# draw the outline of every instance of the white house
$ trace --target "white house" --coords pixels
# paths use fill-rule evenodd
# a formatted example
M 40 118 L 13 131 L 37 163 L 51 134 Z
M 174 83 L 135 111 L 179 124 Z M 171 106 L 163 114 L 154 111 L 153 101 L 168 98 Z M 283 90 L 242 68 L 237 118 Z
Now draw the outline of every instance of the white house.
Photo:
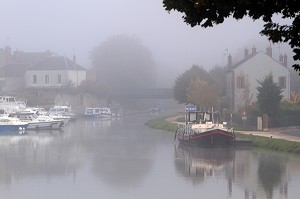
M 52 56 L 47 58 L 33 65 L 26 72 L 26 88 L 34 88 L 41 89 L 50 88 L 48 89 L 55 88 L 59 88 L 71 82 L 75 87 L 80 85 L 82 81 L 86 80 L 86 69 L 85 69 L 76 63 L 76 58 L 74 55 L 72 61 L 64 56 Z
M 259 85 L 258 81 L 262 81 L 267 75 L 271 73 L 273 77 L 274 82 L 278 84 L 282 90 L 282 94 L 284 99 L 290 99 L 290 73 L 287 67 L 287 56 L 280 55 L 279 62 L 272 58 L 272 48 L 267 46 L 266 53 L 261 51 L 257 52 L 254 46 L 250 55 L 248 49 L 245 49 L 244 54 L 244 59 L 239 62 L 235 64 L 232 64 L 232 58 L 230 54 L 228 57 L 227 86 L 226 95 L 229 100 L 231 108 L 235 111 L 242 110 L 246 107 L 245 106 L 257 101 L 257 88 Z

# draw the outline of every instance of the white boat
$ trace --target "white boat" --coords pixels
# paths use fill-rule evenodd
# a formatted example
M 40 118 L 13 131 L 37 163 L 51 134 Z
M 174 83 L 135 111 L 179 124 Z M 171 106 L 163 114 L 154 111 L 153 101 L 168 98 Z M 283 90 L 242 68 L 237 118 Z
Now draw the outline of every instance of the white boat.
M 213 111 L 197 111 L 197 107 L 194 105 L 188 104 L 190 105 L 186 105 L 185 116 L 185 124 L 179 124 L 176 131 L 175 135 L 181 144 L 192 145 L 190 146 L 218 147 L 229 146 L 234 144 L 236 140 L 234 132 L 232 128 L 227 127 L 226 123 L 219 123 L 220 118 L 218 113 Z
M 38 119 L 42 121 L 51 121 L 55 122 L 60 123 L 60 127 L 65 126 L 70 121 L 70 117 L 68 116 L 63 116 L 59 114 L 54 114 L 50 115 L 50 113 L 43 108 L 41 107 L 31 107 L 24 109 L 26 110 L 34 112 L 37 116 L 37 120 Z M 57 128 L 57 124 L 55 124 L 54 123 L 53 128 Z
M 72 117 L 64 115 L 56 114 L 50 114 L 50 113 L 47 115 L 55 120 L 61 120 L 63 122 L 62 126 L 64 126 L 70 122 L 71 118 Z
M 100 117 L 100 108 L 97 108 L 89 107 L 85 109 L 85 111 L 84 115 L 87 117 Z
M 34 112 L 36 113 L 34 114 L 41 115 L 47 115 L 48 113 L 44 108 L 40 107 L 28 107 L 30 108 L 26 108 L 33 111 Z
M 21 134 L 24 133 L 28 125 L 28 123 L 27 122 L 23 122 L 21 121 L 17 118 L 13 118 L 6 116 L 0 116 L 0 131 L 3 132 L 13 132 L 17 131 Z
M 37 115 L 37 120 L 40 121 L 47 122 L 51 122 L 52 127 L 50 128 L 53 129 L 58 129 L 63 126 L 64 126 L 64 121 L 61 119 L 52 118 L 52 117 L 45 115 Z
M 104 118 L 111 118 L 112 115 L 111 110 L 110 108 L 106 107 L 102 107 L 101 110 L 101 117 Z
M 70 118 L 70 120 L 74 120 L 76 115 L 75 114 L 70 106 L 62 105 L 55 105 L 55 106 L 49 109 L 49 116 L 53 117 L 53 119 L 55 115 L 58 116 L 69 116 Z
M 85 116 L 89 117 L 104 118 L 111 118 L 112 115 L 111 110 L 110 108 L 106 107 L 89 107 L 87 108 L 86 108 L 85 112 Z
M 38 119 L 38 116 L 32 112 L 28 111 L 20 112 L 11 113 L 10 112 L 9 117 L 12 117 L 17 118 L 24 122 L 28 122 L 27 130 L 34 130 L 51 129 L 58 129 L 61 127 L 62 121 L 54 121 L 42 119 Z
M 6 114 L 8 115 L 10 113 L 22 110 L 26 108 L 26 104 L 22 101 L 18 101 L 12 96 L 0 96 L 0 109 L 2 114 Z

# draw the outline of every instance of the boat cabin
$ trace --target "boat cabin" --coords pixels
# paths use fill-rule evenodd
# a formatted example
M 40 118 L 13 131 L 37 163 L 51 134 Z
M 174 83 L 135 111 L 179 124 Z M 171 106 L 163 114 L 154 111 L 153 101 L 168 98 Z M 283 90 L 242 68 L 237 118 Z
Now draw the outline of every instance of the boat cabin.
M 204 124 L 205 123 L 214 123 L 219 122 L 220 116 L 218 112 L 202 112 L 198 111 L 196 112 L 187 112 L 185 117 L 186 123 Z
M 219 112 L 203 111 L 197 111 L 197 109 L 195 105 L 187 105 L 185 111 L 185 120 L 187 125 L 187 123 L 194 124 L 199 124 L 212 123 L 212 124 L 221 122 L 220 121 L 220 116 Z
M 49 109 L 49 111 L 50 114 L 68 114 L 72 113 L 73 115 L 73 112 L 71 108 L 72 107 L 66 106 L 55 106 Z
M 34 112 L 30 111 L 22 111 L 24 112 L 20 112 L 10 113 L 8 117 L 11 117 L 20 119 L 22 121 L 31 121 L 36 119 L 37 117 L 37 116 Z
M 3 103 L 16 103 L 17 102 L 15 98 L 16 97 L 10 96 L 0 96 L 0 102 Z
M 111 115 L 111 111 L 110 108 L 106 107 L 99 107 L 91 108 L 93 107 L 89 107 L 85 109 L 85 115 L 88 116 L 93 116 L 97 117 L 99 116 L 103 116 L 107 115 L 107 116 Z

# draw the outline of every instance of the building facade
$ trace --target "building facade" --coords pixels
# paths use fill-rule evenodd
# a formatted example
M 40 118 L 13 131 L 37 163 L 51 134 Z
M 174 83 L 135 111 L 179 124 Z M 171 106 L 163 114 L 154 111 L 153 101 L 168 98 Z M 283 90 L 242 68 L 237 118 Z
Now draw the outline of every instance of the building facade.
M 63 56 L 51 56 L 33 65 L 26 72 L 26 88 L 33 89 L 46 89 L 59 88 L 71 84 L 76 87 L 80 85 L 82 81 L 86 80 L 86 69 L 80 66 L 76 62 L 76 56 L 73 57 L 73 61 Z
M 227 99 L 229 100 L 230 106 L 233 111 L 242 111 L 249 105 L 257 101 L 257 88 L 259 85 L 258 81 L 262 81 L 267 75 L 272 74 L 274 82 L 277 83 L 282 90 L 282 94 L 284 99 L 290 99 L 290 73 L 287 67 L 287 55 L 280 55 L 278 62 L 272 58 L 272 48 L 268 47 L 265 52 L 256 52 L 256 48 L 254 46 L 251 53 L 249 53 L 248 49 L 245 49 L 244 54 L 244 59 L 237 63 L 233 65 L 231 55 L 228 56 L 228 60 L 227 83 L 227 87 L 226 91 Z

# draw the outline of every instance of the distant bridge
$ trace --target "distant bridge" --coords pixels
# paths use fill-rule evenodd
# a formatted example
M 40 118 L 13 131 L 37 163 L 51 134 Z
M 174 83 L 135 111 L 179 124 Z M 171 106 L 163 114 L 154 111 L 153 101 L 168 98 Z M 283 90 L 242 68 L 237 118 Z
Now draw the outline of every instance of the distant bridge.
M 113 89 L 111 95 L 112 98 L 115 99 L 122 98 L 141 99 L 172 99 L 173 97 L 173 89 L 167 88 L 160 88 L 158 89 Z

